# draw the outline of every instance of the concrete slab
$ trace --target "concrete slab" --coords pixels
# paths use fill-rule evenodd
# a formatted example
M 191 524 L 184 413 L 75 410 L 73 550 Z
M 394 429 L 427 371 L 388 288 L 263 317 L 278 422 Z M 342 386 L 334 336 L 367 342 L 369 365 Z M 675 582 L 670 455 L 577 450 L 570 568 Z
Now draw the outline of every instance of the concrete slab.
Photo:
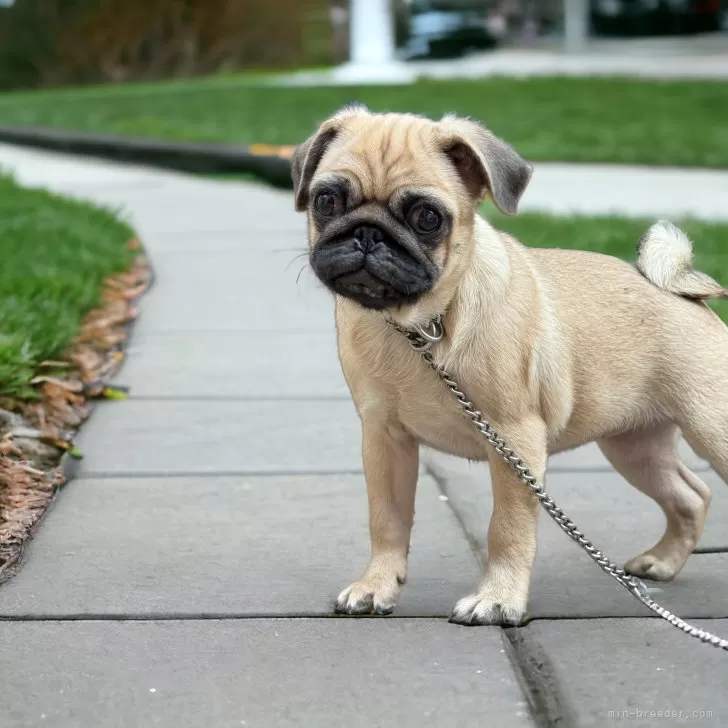
M 174 230 L 156 229 L 151 225 L 136 227 L 145 231 L 142 237 L 146 249 L 153 255 L 162 253 L 229 252 L 238 252 L 246 250 L 266 250 L 283 257 L 285 252 L 289 252 L 292 256 L 305 251 L 307 243 L 306 223 L 305 218 L 289 222 L 274 220 L 259 220 L 255 225 L 247 224 L 244 232 L 239 227 L 201 232 L 193 225 L 183 229 Z
M 566 705 L 561 707 L 573 722 L 563 725 L 577 725 L 583 728 L 601 728 L 608 725 L 641 726 L 652 728 L 669 725 L 688 725 L 721 728 L 728 724 L 728 700 L 725 689 L 728 679 L 728 661 L 725 653 L 691 638 L 660 619 L 605 619 L 607 620 L 536 622 L 517 632 L 520 657 L 547 655 L 549 660 L 541 666 L 542 673 L 533 675 L 538 683 L 547 678 L 546 684 L 559 684 Z M 728 636 L 728 620 L 699 620 L 697 624 L 724 637 Z
M 181 176 L 156 187 L 152 196 L 143 185 L 138 189 L 116 186 L 105 186 L 99 189 L 77 185 L 72 190 L 73 196 L 89 199 L 118 208 L 145 240 L 151 240 L 157 233 L 187 235 L 192 231 L 200 233 L 223 232 L 236 232 L 243 240 L 249 232 L 271 232 L 292 231 L 299 235 L 301 244 L 306 244 L 306 217 L 294 210 L 292 193 L 256 184 L 240 184 Z M 204 249 L 205 235 L 200 235 L 198 249 Z M 190 179 L 195 180 L 198 184 L 190 184 Z M 181 249 L 189 249 L 189 243 Z
M 579 618 L 649 616 L 650 612 L 612 579 L 604 574 L 564 535 L 555 531 L 557 527 L 544 522 L 542 544 L 533 575 L 528 614 L 533 618 Z M 671 584 L 647 582 L 651 598 L 683 618 L 728 618 L 728 553 L 693 555 L 677 578 Z M 640 549 L 614 547 L 603 539 L 596 541 L 596 545 L 619 564 L 638 553 Z M 562 543 L 552 548 L 547 545 L 555 542 L 558 535 Z M 591 538 L 591 530 L 584 526 L 587 536 Z M 549 530 L 554 534 L 547 536 Z
M 615 473 L 583 473 L 577 471 L 552 473 L 548 481 L 549 491 L 567 514 L 595 544 L 620 565 L 653 545 L 662 534 L 664 526 L 663 514 L 652 501 L 624 481 Z M 533 617 L 578 617 L 643 616 L 646 610 L 625 590 L 604 574 L 544 513 L 541 517 L 541 528 L 537 561 L 534 569 L 529 614 Z M 648 582 L 655 599 L 682 616 L 728 617 L 728 553 L 693 554 L 679 576 L 670 584 Z M 484 552 L 487 530 L 492 508 L 489 478 L 485 465 L 473 465 L 471 474 L 437 469 L 437 476 L 454 510 L 470 538 Z M 728 490 L 713 472 L 700 474 L 712 488 L 714 499 L 700 546 L 704 548 L 727 548 Z
M 257 311 L 268 306 L 273 299 L 282 299 L 292 307 L 305 302 L 309 298 L 321 298 L 329 311 L 333 313 L 333 297 L 316 277 L 308 263 L 306 241 L 289 234 L 276 238 L 266 234 L 264 244 L 259 240 L 248 240 L 247 244 L 262 243 L 258 248 L 242 251 L 215 252 L 153 253 L 155 280 L 154 299 L 169 299 L 174 306 L 189 298 L 200 302 L 200 298 L 209 298 L 214 301 L 217 297 L 215 291 L 225 291 L 240 300 L 234 311 L 236 316 L 254 318 Z
M 145 297 L 136 329 L 147 334 L 160 332 L 297 331 L 332 331 L 334 327 L 334 298 L 324 289 L 304 262 L 290 265 L 296 253 L 286 253 L 285 258 L 271 251 L 267 271 L 257 272 L 238 255 L 227 261 L 229 268 L 215 268 L 182 255 L 178 263 L 154 255 L 155 285 Z M 199 277 L 194 274 L 194 264 L 199 265 Z M 187 269 L 187 277 L 181 277 L 182 269 Z
M 234 727 L 269 728 L 345 725 L 352 728 L 416 728 L 425 727 L 458 728 L 482 724 L 485 716 L 496 716 L 499 728 L 524 728 L 533 725 L 497 629 L 468 631 L 433 620 L 258 620 L 234 621 L 0 623 L 0 676 L 3 686 L 3 722 L 9 728 L 34 728 L 43 724 L 59 728 L 119 728 L 133 726 L 164 728 Z
M 716 220 L 728 220 L 728 211 L 722 201 L 728 197 L 728 174 L 717 170 L 659 169 L 626 165 L 580 165 L 537 162 L 532 180 L 519 205 L 520 211 L 542 211 L 560 215 L 582 214 L 587 215 L 615 214 L 634 217 L 666 217 L 672 220 L 693 216 Z M 686 188 L 691 190 L 690 196 L 683 193 Z
M 348 399 L 350 395 L 340 368 L 333 329 L 326 332 L 237 332 L 153 333 L 135 332 L 127 358 L 116 380 L 131 387 L 133 398 L 254 398 L 283 399 L 295 397 L 338 398 Z
M 19 182 L 27 186 L 38 186 L 64 193 L 73 193 L 74 189 L 86 188 L 91 193 L 123 186 L 132 189 L 159 183 L 165 179 L 170 177 L 169 173 L 133 165 L 115 164 L 94 158 L 77 155 L 70 155 L 4 144 L 0 144 L 0 167 L 11 171 Z
M 332 473 L 362 471 L 360 423 L 352 403 L 347 400 L 232 401 L 218 400 L 176 400 L 162 401 L 130 400 L 99 402 L 91 420 L 78 436 L 78 445 L 84 455 L 80 470 L 84 476 L 167 475 L 181 474 Z
M 361 575 L 369 557 L 366 494 L 363 476 L 276 478 L 184 478 L 75 481 L 67 488 L 28 549 L 27 560 L 19 574 L 0 588 L 0 617 L 127 616 L 161 616 L 330 615 L 338 592 Z M 448 616 L 457 599 L 471 591 L 480 569 L 456 520 L 431 479 L 424 477 L 419 486 L 409 579 L 397 611 L 397 616 Z
M 564 508 L 594 509 L 594 526 L 599 529 L 602 516 L 609 512 L 620 513 L 626 519 L 639 519 L 639 523 L 625 524 L 625 529 L 637 524 L 645 534 L 643 540 L 647 542 L 660 536 L 664 525 L 664 518 L 658 506 L 649 498 L 628 484 L 619 474 L 612 470 L 597 470 L 586 472 L 579 467 L 579 458 L 569 458 L 570 453 L 560 456 L 563 467 L 550 471 L 547 482 L 549 490 Z M 482 524 L 490 517 L 491 497 L 490 475 L 486 463 L 472 463 L 426 450 L 422 460 L 441 482 L 461 518 L 466 520 L 471 536 L 485 544 L 485 529 Z M 700 471 L 700 476 L 712 490 L 713 498 L 701 544 L 704 549 L 728 548 L 728 490 L 716 473 L 708 469 Z M 601 536 L 613 538 L 611 527 L 604 527 Z

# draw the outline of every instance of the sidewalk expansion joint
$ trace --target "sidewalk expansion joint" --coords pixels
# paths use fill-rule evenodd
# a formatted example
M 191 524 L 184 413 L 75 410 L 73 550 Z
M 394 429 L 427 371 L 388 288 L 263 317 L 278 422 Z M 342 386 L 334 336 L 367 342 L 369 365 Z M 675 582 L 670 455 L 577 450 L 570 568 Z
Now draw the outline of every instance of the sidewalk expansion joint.
M 204 471 L 127 471 L 110 472 L 104 471 L 97 472 L 91 471 L 81 472 L 74 480 L 75 482 L 93 480 L 149 479 L 194 478 L 230 478 L 234 477 L 247 478 L 301 478 L 339 476 L 363 476 L 363 469 L 321 470 L 293 470 L 226 470 Z
M 533 720 L 539 728 L 562 728 L 577 725 L 574 714 L 562 692 L 554 667 L 548 654 L 541 644 L 523 628 L 505 627 L 502 631 L 506 652 L 529 705 Z
M 715 554 L 728 553 L 728 547 L 696 547 L 692 552 L 693 556 L 694 555 Z
M 453 507 L 447 488 L 447 479 L 440 474 L 437 469 L 428 464 L 424 464 L 424 472 L 433 479 L 441 495 L 447 498 L 446 503 L 450 512 L 457 523 L 465 538 L 476 561 L 482 569 L 485 565 L 483 551 L 480 544 L 475 536 L 471 534 L 461 514 L 457 509 Z
M 227 613 L 203 612 L 198 614 L 150 613 L 115 613 L 93 614 L 76 613 L 60 614 L 30 614 L 24 615 L 0 614 L 0 623 L 21 622 L 93 622 L 100 621 L 119 622 L 123 621 L 144 622 L 213 621 L 254 621 L 277 620 L 285 621 L 338 620 L 342 621 L 365 620 L 380 620 L 449 622 L 449 616 L 414 614 L 366 615 L 343 615 L 331 612 L 271 613 Z M 529 619 L 519 627 L 491 625 L 481 629 L 501 629 L 505 631 L 515 630 L 525 634 L 530 625 L 542 622 L 553 622 L 614 621 L 625 620 L 640 621 L 649 620 L 660 621 L 660 617 L 650 612 L 642 616 L 631 615 L 569 616 L 541 616 Z M 699 617 L 702 622 L 720 621 L 728 618 L 727 614 L 723 616 Z M 452 624 L 453 629 L 475 629 Z
M 292 402 L 350 402 L 351 398 L 347 395 L 322 395 L 286 396 L 272 395 L 268 396 L 254 395 L 207 395 L 203 394 L 197 395 L 136 395 L 132 393 L 127 401 L 162 402 L 248 402 L 269 403 Z
M 93 622 L 105 621 L 114 622 L 174 622 L 197 621 L 284 621 L 308 621 L 321 620 L 344 621 L 367 620 L 385 620 L 406 621 L 410 620 L 447 622 L 449 617 L 434 615 L 356 615 L 346 616 L 334 613 L 310 612 L 283 614 L 279 613 L 231 614 L 210 612 L 212 613 L 186 614 L 155 613 L 143 614 L 135 613 L 125 614 L 120 613 L 98 614 L 74 614 L 0 615 L 0 623 L 13 622 Z M 488 629 L 501 629 L 493 626 Z

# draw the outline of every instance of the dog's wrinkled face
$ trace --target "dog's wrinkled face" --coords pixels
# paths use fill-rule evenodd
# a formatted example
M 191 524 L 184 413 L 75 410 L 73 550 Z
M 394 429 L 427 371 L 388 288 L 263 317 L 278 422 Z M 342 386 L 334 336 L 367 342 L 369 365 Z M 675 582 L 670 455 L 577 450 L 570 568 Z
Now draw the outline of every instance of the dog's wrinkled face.
M 331 174 L 312 184 L 312 218 L 318 234 L 310 255 L 311 264 L 318 277 L 336 293 L 355 300 L 366 307 L 383 308 L 413 302 L 434 287 L 439 274 L 435 253 L 447 240 L 452 226 L 452 213 L 446 204 L 433 193 L 420 193 L 407 189 L 396 190 L 385 200 L 366 199 L 359 188 L 342 175 Z
M 488 193 L 501 210 L 512 215 L 531 175 L 531 168 L 510 147 L 479 125 L 468 120 L 446 117 L 440 122 L 406 114 L 372 114 L 363 107 L 355 106 L 345 108 L 321 126 L 318 132 L 297 149 L 293 161 L 293 177 L 297 209 L 309 212 L 310 262 L 318 278 L 331 290 L 370 309 L 385 309 L 416 303 L 443 282 L 461 263 L 471 239 L 475 208 Z

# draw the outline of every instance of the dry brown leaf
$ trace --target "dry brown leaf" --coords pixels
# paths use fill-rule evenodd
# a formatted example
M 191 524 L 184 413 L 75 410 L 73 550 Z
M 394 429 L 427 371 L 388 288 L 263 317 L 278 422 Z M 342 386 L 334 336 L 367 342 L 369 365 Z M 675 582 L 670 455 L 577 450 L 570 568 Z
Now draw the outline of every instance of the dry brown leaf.
M 46 368 L 65 369 L 71 367 L 70 363 L 66 361 L 61 361 L 47 360 L 39 363 L 38 366 L 40 368 Z
M 83 392 L 83 384 L 78 379 L 72 378 L 63 379 L 56 377 L 42 375 L 34 378 L 29 383 L 33 385 L 42 384 L 48 384 L 56 386 L 71 392 Z
M 79 372 L 82 381 L 87 382 L 97 378 L 98 374 L 104 366 L 105 360 L 101 353 L 88 345 L 79 345 L 75 350 L 70 353 L 69 359 L 75 366 Z
M 123 293 L 123 297 L 127 300 L 133 300 L 141 296 L 145 291 L 147 287 L 147 283 L 139 283 L 136 287 L 128 289 Z

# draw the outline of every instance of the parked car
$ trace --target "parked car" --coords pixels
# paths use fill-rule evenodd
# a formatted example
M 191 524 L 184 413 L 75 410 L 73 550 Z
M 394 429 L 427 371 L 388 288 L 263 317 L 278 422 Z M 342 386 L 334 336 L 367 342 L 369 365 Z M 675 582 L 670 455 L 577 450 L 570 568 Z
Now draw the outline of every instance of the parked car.
M 612 35 L 659 35 L 718 31 L 722 26 L 724 9 L 721 0 L 591 0 L 591 15 L 593 31 L 597 34 Z
M 473 9 L 466 4 L 461 8 L 450 3 L 426 2 L 412 3 L 408 16 L 406 36 L 401 53 L 406 59 L 443 58 L 455 58 L 472 51 L 490 49 L 497 45 L 497 40 L 488 30 L 485 12 Z

